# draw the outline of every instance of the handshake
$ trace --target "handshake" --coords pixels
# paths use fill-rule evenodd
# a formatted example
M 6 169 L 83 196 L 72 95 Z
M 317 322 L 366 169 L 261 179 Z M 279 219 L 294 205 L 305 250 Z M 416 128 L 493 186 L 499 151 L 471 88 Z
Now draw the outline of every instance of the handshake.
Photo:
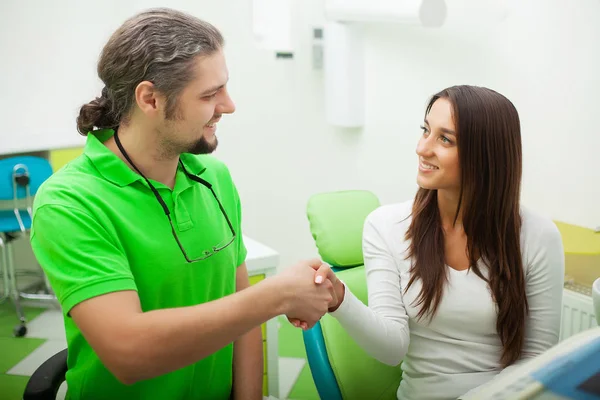
M 325 313 L 336 310 L 343 301 L 345 290 L 343 283 L 337 279 L 335 274 L 329 266 L 318 259 L 300 262 L 288 268 L 283 272 L 276 276 L 283 300 L 282 308 L 283 312 L 294 326 L 305 330 L 309 329 L 317 323 Z

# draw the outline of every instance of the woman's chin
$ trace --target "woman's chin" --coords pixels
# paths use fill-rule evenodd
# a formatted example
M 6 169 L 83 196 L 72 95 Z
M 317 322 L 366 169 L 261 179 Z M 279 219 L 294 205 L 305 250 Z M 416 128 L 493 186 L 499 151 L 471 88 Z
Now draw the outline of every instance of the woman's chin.
M 423 178 L 419 176 L 417 179 L 417 184 L 420 188 L 429 190 L 433 190 L 437 189 L 437 187 L 434 183 L 427 179 L 423 179 Z

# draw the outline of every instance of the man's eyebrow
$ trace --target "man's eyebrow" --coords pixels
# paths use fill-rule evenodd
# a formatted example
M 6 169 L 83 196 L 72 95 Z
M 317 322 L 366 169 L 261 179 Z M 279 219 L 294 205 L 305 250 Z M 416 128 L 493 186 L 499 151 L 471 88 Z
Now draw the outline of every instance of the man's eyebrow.
M 208 95 L 212 93 L 216 92 L 224 87 L 225 87 L 226 84 L 221 84 L 221 85 L 213 87 L 210 88 L 204 91 L 201 95 L 202 96 Z
M 448 134 L 456 136 L 456 132 L 450 129 L 442 127 L 439 130 L 446 134 Z M 427 125 L 429 125 L 429 123 L 427 119 L 425 119 L 424 122 Z

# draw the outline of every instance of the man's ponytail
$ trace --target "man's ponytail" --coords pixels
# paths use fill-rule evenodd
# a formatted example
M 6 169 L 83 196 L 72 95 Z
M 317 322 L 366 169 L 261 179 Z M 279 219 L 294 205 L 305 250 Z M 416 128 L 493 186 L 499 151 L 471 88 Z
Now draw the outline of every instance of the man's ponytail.
M 114 118 L 112 108 L 111 102 L 108 96 L 108 92 L 106 88 L 103 88 L 101 96 L 84 105 L 80 108 L 80 112 L 77 118 L 77 128 L 80 134 L 85 136 L 96 127 L 100 129 L 105 128 L 113 128 L 118 125 L 118 121 Z

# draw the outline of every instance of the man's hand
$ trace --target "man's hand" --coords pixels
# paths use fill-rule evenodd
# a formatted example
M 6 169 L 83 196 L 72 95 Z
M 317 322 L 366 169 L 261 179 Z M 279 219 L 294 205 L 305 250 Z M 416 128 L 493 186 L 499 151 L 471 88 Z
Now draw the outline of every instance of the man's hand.
M 318 270 L 322 264 L 321 260 L 316 259 L 298 263 L 288 268 L 283 272 L 276 276 L 286 299 L 283 305 L 284 313 L 290 320 L 294 319 L 299 321 L 303 321 L 305 329 L 312 327 L 327 311 L 333 300 L 334 291 L 333 286 L 329 280 L 319 283 L 315 283 L 315 270 Z
M 337 277 L 328 264 L 322 262 L 321 265 L 317 266 L 313 264 L 313 268 L 317 271 L 314 275 L 314 282 L 318 285 L 325 285 L 330 291 L 332 298 L 331 302 L 328 305 L 328 312 L 332 312 L 336 310 L 343 301 L 345 292 L 345 288 L 342 282 Z M 306 322 L 296 318 L 287 318 L 295 326 L 306 330 L 309 328 Z

